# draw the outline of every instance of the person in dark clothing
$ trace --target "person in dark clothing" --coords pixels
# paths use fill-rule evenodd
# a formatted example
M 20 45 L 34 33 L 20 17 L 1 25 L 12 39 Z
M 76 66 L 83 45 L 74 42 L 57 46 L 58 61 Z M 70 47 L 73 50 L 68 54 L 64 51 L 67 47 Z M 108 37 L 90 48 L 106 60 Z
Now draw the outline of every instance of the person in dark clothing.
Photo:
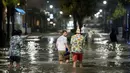
M 116 44 L 117 43 L 118 43 L 116 32 L 113 28 L 112 31 L 110 34 L 110 38 L 112 45 L 113 43 L 113 48 L 115 48 Z
M 116 33 L 114 29 L 112 29 L 112 33 L 111 31 L 110 36 L 111 42 L 119 42 L 117 41 L 117 37 Z

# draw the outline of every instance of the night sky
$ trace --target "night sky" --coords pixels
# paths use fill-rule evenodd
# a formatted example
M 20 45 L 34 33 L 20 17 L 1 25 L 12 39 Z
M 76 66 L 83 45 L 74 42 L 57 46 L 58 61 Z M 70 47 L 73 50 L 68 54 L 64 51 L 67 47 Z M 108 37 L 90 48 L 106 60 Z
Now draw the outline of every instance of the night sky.
M 47 1 L 49 1 L 49 5 L 50 4 L 57 8 L 59 7 L 58 0 L 27 0 L 27 4 L 28 8 L 33 8 L 34 7 L 38 8 L 42 8 L 46 7 L 47 3 Z

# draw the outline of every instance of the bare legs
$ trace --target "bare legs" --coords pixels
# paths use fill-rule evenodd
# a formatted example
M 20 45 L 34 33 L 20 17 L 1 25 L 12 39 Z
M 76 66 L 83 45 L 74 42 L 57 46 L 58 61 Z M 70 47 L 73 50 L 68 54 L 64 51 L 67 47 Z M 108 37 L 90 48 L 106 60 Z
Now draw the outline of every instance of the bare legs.
M 9 68 L 13 68 L 13 62 L 10 62 L 9 67 Z M 20 68 L 20 63 L 16 63 L 16 68 Z
M 78 61 L 74 61 L 73 64 L 73 68 L 76 68 L 77 62 Z M 82 68 L 83 67 L 82 62 L 83 61 L 79 62 L 79 67 Z
M 16 65 L 16 68 L 20 68 L 20 64 L 18 62 Z
M 69 61 L 68 58 L 65 62 L 66 64 L 70 62 Z M 64 62 L 62 61 L 58 62 L 61 64 L 64 64 Z
M 83 67 L 82 62 L 81 60 L 79 66 L 80 64 L 80 68 L 82 68 Z
M 13 67 L 13 63 L 11 61 L 8 67 L 11 68 Z
M 79 61 L 79 65 L 81 69 L 83 67 L 82 64 L 82 60 L 83 54 L 78 53 L 74 53 L 73 56 L 73 68 L 76 68 L 77 62 L 78 61 Z
M 66 64 L 70 62 L 69 61 L 67 58 L 66 63 Z
M 63 64 L 63 61 L 58 62 L 61 64 Z
M 73 63 L 73 68 L 77 68 L 76 67 L 77 62 L 75 60 Z

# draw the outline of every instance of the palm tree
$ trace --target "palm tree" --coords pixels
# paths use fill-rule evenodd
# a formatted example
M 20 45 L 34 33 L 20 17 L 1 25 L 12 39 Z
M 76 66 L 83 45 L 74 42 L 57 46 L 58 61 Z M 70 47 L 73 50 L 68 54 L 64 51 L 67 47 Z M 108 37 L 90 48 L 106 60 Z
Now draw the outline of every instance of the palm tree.
M 4 33 L 2 28 L 3 26 L 2 27 L 3 23 L 3 17 L 4 7 L 3 0 L 0 0 L 0 35 L 1 33 L 0 40 L 0 47 L 3 47 L 4 45 L 3 41 L 4 43 L 3 37 L 4 39 Z
M 15 7 L 19 1 L 20 0 L 6 0 L 7 12 L 7 38 L 9 41 L 10 35 L 10 20 L 11 18 L 12 26 L 12 34 L 14 30 L 14 22 L 15 18 L 14 20 L 15 11 Z
M 9 40 L 9 34 L 10 34 L 9 32 L 10 32 L 10 17 L 12 19 L 12 26 L 14 31 L 14 13 L 15 13 L 15 5 L 18 3 L 18 0 L 7 0 L 5 1 L 5 0 L 0 0 L 0 33 L 1 33 L 1 36 L 0 36 L 0 47 L 4 47 L 5 43 L 4 43 L 5 42 L 5 32 L 3 26 L 4 25 L 3 22 L 5 22 L 3 21 L 4 19 L 3 18 L 4 18 L 4 14 L 5 14 L 4 12 L 5 12 L 5 9 L 7 7 L 7 21 L 8 21 L 8 24 L 7 24 L 7 38 Z M 12 17 L 12 18 L 11 17 Z

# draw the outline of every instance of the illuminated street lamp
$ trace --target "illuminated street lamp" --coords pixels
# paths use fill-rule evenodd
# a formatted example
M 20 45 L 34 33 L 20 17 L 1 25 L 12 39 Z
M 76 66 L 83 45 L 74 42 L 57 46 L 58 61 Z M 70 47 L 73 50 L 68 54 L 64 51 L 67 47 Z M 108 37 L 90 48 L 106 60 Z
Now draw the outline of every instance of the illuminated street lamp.
M 100 15 L 100 12 L 98 12 L 97 15 Z
M 60 10 L 60 14 L 63 14 L 62 10 L 61 12 Z
M 48 6 L 52 9 L 53 7 L 53 5 Z
M 51 15 L 50 13 L 50 19 L 53 19 L 54 18 L 52 13 Z
M 108 2 L 104 0 L 103 3 L 104 4 L 106 5 L 107 3 Z
M 99 12 L 102 12 L 104 10 L 100 9 Z
M 72 15 L 69 15 L 69 17 L 72 17 Z
M 21 3 L 17 3 L 18 7 L 20 4 Z
M 103 11 L 104 23 L 103 21 L 104 25 L 103 26 L 105 32 L 106 28 L 105 30 L 106 27 L 105 25 L 106 23 L 106 12 L 105 7 Z M 105 5 L 108 3 L 106 2 L 108 1 L 104 0 L 103 3 Z
M 50 24 L 53 24 L 53 22 L 50 22 Z
M 54 26 L 57 24 L 53 23 L 53 27 Z
M 50 18 L 47 18 L 47 21 L 50 21 Z

